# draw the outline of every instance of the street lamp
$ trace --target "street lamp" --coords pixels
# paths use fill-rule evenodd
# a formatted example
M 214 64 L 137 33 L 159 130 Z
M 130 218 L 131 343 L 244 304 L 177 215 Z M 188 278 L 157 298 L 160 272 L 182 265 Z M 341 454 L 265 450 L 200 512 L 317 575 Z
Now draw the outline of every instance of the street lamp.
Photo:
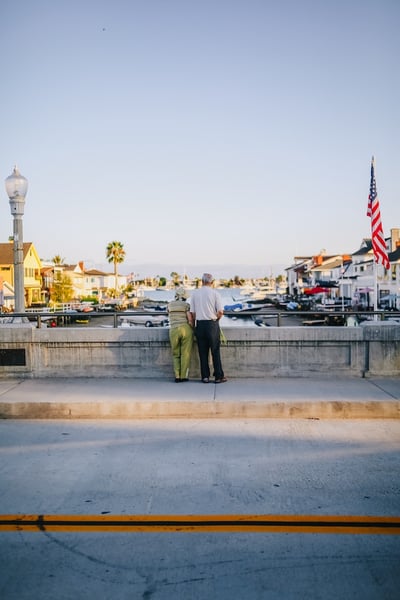
M 21 175 L 17 167 L 15 165 L 12 175 L 6 178 L 5 183 L 6 189 L 9 199 L 11 214 L 13 217 L 13 232 L 14 254 L 14 293 L 15 297 L 14 310 L 17 314 L 25 311 L 24 276 L 23 251 L 23 226 L 22 219 L 24 212 L 25 198 L 28 186 L 28 182 L 26 178 Z

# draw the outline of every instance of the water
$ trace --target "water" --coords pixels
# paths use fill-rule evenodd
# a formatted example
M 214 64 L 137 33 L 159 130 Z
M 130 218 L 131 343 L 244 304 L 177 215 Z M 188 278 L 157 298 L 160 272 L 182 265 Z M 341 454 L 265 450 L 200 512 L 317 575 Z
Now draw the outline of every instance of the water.
M 156 290 L 144 290 L 143 292 L 145 297 L 152 300 L 162 302 L 174 300 L 175 294 L 174 290 L 164 290 L 158 289 Z M 240 297 L 246 297 L 241 295 L 242 288 L 218 288 L 217 291 L 219 292 L 223 299 L 224 304 L 229 304 L 233 303 Z M 187 290 L 188 298 L 190 298 L 190 294 L 195 290 Z

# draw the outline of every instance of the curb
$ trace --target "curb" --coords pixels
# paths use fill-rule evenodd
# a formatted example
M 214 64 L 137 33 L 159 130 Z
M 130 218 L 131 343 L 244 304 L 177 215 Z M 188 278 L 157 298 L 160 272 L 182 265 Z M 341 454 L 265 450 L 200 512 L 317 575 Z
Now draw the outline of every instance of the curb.
M 327 401 L 305 402 L 219 402 L 177 402 L 137 401 L 108 403 L 104 402 L 0 402 L 0 419 L 144 419 L 204 419 L 213 418 L 234 419 L 238 418 L 295 419 L 400 419 L 400 400 L 389 401 Z

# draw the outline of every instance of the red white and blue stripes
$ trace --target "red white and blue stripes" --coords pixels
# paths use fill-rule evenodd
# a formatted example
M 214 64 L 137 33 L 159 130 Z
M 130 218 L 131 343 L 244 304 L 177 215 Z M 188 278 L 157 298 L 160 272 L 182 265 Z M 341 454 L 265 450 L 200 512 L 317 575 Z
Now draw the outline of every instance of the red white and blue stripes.
M 371 172 L 370 193 L 368 199 L 368 203 L 367 216 L 371 218 L 372 243 L 376 264 L 382 264 L 386 269 L 390 269 L 390 265 L 382 226 L 379 201 L 377 195 L 374 167 L 374 157 L 372 157 L 371 166 Z

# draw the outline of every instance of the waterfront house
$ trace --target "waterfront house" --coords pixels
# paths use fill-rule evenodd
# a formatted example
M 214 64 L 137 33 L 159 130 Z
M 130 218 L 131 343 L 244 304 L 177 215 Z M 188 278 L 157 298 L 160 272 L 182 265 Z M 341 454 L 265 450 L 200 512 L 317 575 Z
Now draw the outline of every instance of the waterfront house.
M 94 296 L 100 301 L 108 297 L 108 290 L 114 289 L 115 285 L 115 277 L 114 273 L 109 273 L 94 269 L 84 270 L 84 284 L 87 296 Z M 118 289 L 120 290 L 127 286 L 127 276 L 118 274 Z
M 364 307 L 372 307 L 374 303 L 374 256 L 371 238 L 364 238 L 356 251 L 350 254 L 326 255 L 322 253 L 314 256 L 298 256 L 294 258 L 294 263 L 286 269 L 289 294 L 294 296 L 301 295 L 308 287 L 319 286 L 331 289 L 330 297 L 345 297 L 351 299 L 354 305 L 360 305 Z M 378 304 L 385 308 L 387 307 L 400 309 L 400 228 L 392 228 L 390 234 L 390 238 L 386 239 L 390 267 L 387 271 L 381 264 L 376 266 L 377 282 Z
M 24 286 L 25 296 L 25 306 L 28 307 L 34 303 L 41 302 L 41 270 L 42 264 L 33 242 L 23 242 L 23 249 Z M 14 245 L 12 240 L 6 243 L 0 243 L 0 276 L 3 280 L 3 284 L 7 284 L 8 291 L 12 290 L 12 297 L 14 294 Z M 15 299 L 8 297 L 9 308 L 13 307 Z

